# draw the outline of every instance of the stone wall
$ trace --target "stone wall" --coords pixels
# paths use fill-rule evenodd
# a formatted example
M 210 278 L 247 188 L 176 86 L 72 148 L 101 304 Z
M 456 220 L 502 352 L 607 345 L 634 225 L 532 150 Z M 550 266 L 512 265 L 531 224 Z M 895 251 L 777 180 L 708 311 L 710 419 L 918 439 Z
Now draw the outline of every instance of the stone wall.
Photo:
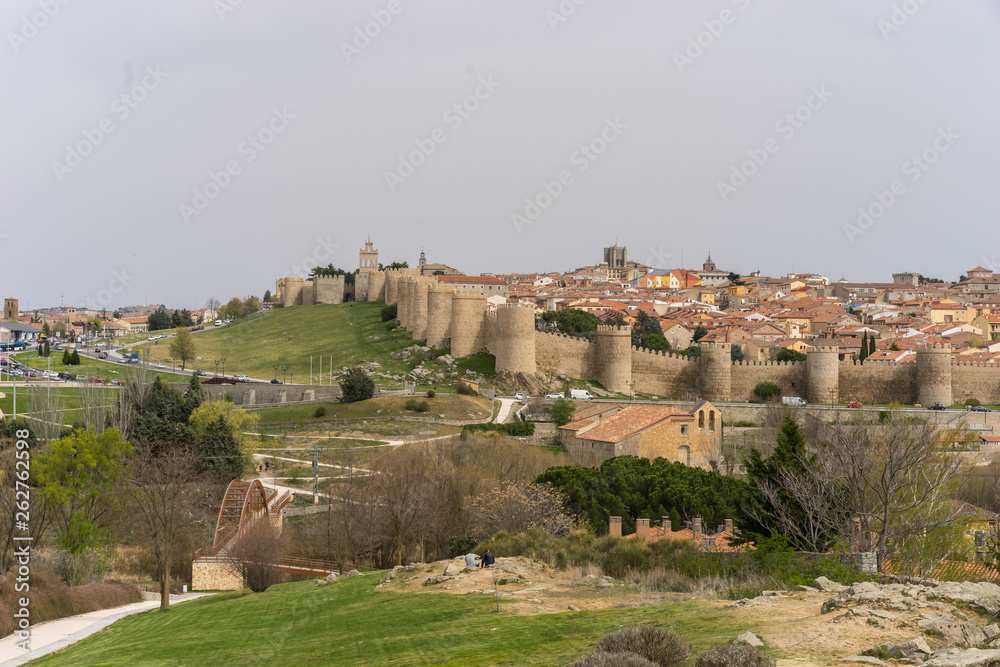
M 344 302 L 345 298 L 345 276 L 341 275 L 337 276 L 315 276 L 312 280 L 313 297 L 312 304 L 339 304 Z
M 226 590 L 240 590 L 244 587 L 242 578 L 230 570 L 225 563 L 219 562 L 213 559 L 195 559 L 192 565 L 192 590 L 197 591 Z
M 585 339 L 560 334 L 539 332 L 535 331 L 534 335 L 535 341 L 536 365 L 538 369 L 575 378 L 587 378 L 592 377 L 592 359 L 594 352 L 592 344 Z
M 870 361 L 864 362 L 844 361 L 839 363 L 839 396 L 841 401 L 860 401 L 864 403 L 887 403 L 914 404 L 918 402 L 916 387 L 916 363 L 899 363 L 892 361 Z M 829 398 L 823 400 L 816 400 L 815 403 L 829 403 Z
M 220 385 L 202 384 L 202 391 L 209 400 L 224 400 L 227 394 L 236 406 L 259 407 L 269 405 L 278 405 L 290 402 L 330 402 L 339 401 L 343 393 L 339 386 L 302 385 L 293 384 L 273 385 L 267 383 L 254 382 L 229 385 Z M 170 386 L 183 393 L 187 388 L 187 383 L 171 383 Z
M 632 378 L 635 383 L 635 392 L 654 395 L 677 400 L 694 400 L 698 395 L 697 389 L 698 381 L 698 362 L 669 352 L 655 351 L 633 348 L 631 357 L 632 365 Z
M 756 399 L 753 389 L 761 382 L 768 381 L 773 382 L 780 387 L 782 396 L 796 396 L 806 399 L 807 393 L 807 367 L 805 362 L 738 362 L 732 366 L 731 401 L 742 402 Z
M 1000 404 L 1000 372 L 996 364 L 978 363 L 956 363 L 951 367 L 952 394 L 954 402 L 965 403 L 967 391 L 969 398 L 975 398 L 985 405 L 995 405 Z

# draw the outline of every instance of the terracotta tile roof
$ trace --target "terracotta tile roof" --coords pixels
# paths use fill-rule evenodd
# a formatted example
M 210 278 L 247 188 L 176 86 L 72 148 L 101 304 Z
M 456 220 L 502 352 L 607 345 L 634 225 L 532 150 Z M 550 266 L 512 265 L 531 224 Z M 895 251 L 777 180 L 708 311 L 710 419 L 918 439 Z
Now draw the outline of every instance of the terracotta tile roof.
M 458 283 L 481 284 L 506 284 L 502 279 L 492 276 L 440 276 L 436 276 L 439 282 L 446 283 Z
M 617 413 L 609 416 L 602 420 L 599 425 L 587 432 L 586 439 L 601 442 L 617 443 L 662 421 L 675 417 L 682 417 L 689 420 L 694 418 L 688 413 L 676 412 L 672 406 L 649 405 L 631 405 Z

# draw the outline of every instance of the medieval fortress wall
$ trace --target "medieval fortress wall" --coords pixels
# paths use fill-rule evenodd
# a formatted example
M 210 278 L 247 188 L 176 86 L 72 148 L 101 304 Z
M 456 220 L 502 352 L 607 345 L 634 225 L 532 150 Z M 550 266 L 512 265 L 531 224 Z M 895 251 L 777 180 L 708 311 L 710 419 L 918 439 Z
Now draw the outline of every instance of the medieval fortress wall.
M 840 361 L 837 348 L 814 348 L 808 351 L 806 362 L 732 362 L 730 344 L 703 344 L 701 359 L 632 347 L 629 327 L 599 326 L 594 342 L 565 335 L 537 332 L 533 305 L 509 304 L 491 308 L 486 294 L 472 290 L 457 290 L 431 276 L 420 276 L 415 268 L 369 273 L 365 291 L 357 290 L 358 297 L 398 304 L 398 318 L 412 337 L 438 349 L 449 348 L 456 358 L 484 352 L 496 355 L 496 371 L 531 374 L 543 371 L 596 382 L 619 394 L 641 393 L 679 400 L 747 401 L 755 398 L 753 390 L 761 382 L 775 382 L 785 396 L 799 396 L 814 404 L 849 401 L 870 403 L 935 404 L 952 405 L 973 397 L 987 404 L 1000 404 L 1000 369 L 994 364 L 953 362 L 951 346 L 928 346 L 917 351 L 916 363 Z

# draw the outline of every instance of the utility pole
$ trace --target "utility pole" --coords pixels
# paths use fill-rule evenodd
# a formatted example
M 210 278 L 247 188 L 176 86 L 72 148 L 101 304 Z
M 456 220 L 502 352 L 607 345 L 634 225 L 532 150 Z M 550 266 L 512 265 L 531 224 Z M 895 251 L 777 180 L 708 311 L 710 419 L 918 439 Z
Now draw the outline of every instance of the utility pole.
M 318 505 L 319 501 L 318 496 L 318 443 L 314 445 L 314 456 L 313 467 L 314 477 L 313 500 L 313 505 Z

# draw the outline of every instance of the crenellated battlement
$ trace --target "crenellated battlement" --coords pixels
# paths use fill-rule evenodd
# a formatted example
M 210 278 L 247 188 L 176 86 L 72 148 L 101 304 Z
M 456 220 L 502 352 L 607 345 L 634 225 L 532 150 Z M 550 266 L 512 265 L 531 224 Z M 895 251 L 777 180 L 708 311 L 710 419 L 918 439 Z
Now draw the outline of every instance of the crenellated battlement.
M 630 326 L 610 325 L 598 325 L 596 330 L 599 335 L 603 334 L 606 335 L 627 335 L 631 336 L 632 332 L 632 328 Z

